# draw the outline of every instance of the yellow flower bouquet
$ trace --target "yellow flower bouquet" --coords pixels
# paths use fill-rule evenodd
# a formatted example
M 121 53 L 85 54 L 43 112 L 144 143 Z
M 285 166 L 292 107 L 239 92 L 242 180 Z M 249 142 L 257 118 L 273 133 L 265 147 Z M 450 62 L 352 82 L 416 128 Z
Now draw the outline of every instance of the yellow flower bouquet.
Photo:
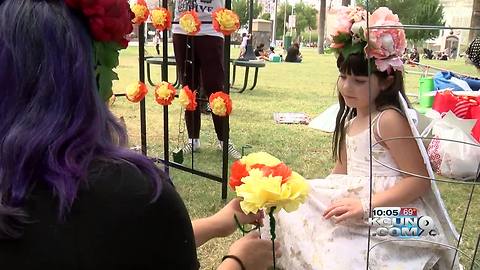
M 275 219 L 273 213 L 283 209 L 288 212 L 296 211 L 302 202 L 304 202 L 308 194 L 309 187 L 305 179 L 299 174 L 293 171 L 277 158 L 265 152 L 258 152 L 247 155 L 232 164 L 229 184 L 236 192 L 237 196 L 242 198 L 240 205 L 242 210 L 245 214 L 254 213 L 263 210 L 267 211 L 270 218 L 270 230 L 272 243 L 274 243 L 275 237 Z M 275 266 L 275 255 L 273 265 Z

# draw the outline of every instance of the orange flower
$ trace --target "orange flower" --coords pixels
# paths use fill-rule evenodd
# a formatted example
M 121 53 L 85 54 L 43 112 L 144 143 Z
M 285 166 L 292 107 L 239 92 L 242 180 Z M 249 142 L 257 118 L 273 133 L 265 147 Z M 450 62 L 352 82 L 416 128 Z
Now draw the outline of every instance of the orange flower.
M 139 81 L 138 83 L 132 84 L 127 86 L 126 89 L 126 97 L 129 101 L 134 102 L 138 102 L 144 98 L 148 91 L 148 90 L 145 84 Z
M 171 19 L 172 17 L 170 11 L 162 7 L 157 7 L 151 11 L 150 16 L 153 25 L 157 30 L 162 31 L 166 29 L 170 29 L 172 21 Z
M 229 10 L 224 8 L 220 8 L 215 10 L 212 14 L 212 21 L 214 29 L 218 32 L 220 32 L 224 34 L 225 35 L 229 35 L 239 29 L 240 25 L 240 23 L 239 18 L 237 14 L 231 10 Z
M 270 176 L 274 177 L 278 176 L 282 177 L 282 181 L 281 184 L 283 184 L 287 182 L 289 178 L 292 174 L 292 170 L 284 163 L 282 162 L 275 166 L 271 167 L 267 166 L 263 166 L 261 169 L 265 177 L 266 176 Z
M 184 31 L 189 35 L 193 35 L 197 34 L 200 30 L 201 22 L 199 19 L 197 12 L 193 11 L 188 11 L 184 12 L 180 15 L 179 22 L 179 24 Z
M 197 105 L 196 98 L 196 91 L 192 92 L 188 86 L 187 85 L 183 87 L 180 92 L 179 97 L 180 104 L 188 111 L 195 111 Z
M 238 160 L 232 163 L 231 170 L 229 185 L 235 190 L 236 187 L 243 184 L 242 178 L 249 176 L 251 170 L 260 170 L 265 177 L 281 177 L 281 184 L 286 183 L 292 175 L 292 171 L 285 163 L 281 162 L 274 157 L 268 154 L 263 152 L 253 153 Z
M 135 16 L 133 20 L 132 21 L 133 24 L 140 24 L 144 23 L 147 19 L 149 15 L 149 11 L 146 2 L 143 0 L 137 0 L 137 3 L 132 6 L 131 9 Z
M 209 99 L 210 106 L 214 114 L 220 116 L 227 116 L 231 113 L 232 109 L 232 102 L 229 96 L 225 93 L 221 91 L 219 91 L 212 94 L 211 95 Z
M 239 186 L 242 184 L 241 179 L 249 175 L 246 165 L 244 164 L 239 160 L 237 160 L 232 164 L 231 168 L 231 172 L 229 184 L 231 188 L 235 190 L 235 187 Z
M 155 101 L 161 105 L 167 106 L 171 104 L 175 96 L 176 91 L 172 84 L 171 84 L 167 82 L 161 82 L 160 84 L 156 86 L 155 91 Z

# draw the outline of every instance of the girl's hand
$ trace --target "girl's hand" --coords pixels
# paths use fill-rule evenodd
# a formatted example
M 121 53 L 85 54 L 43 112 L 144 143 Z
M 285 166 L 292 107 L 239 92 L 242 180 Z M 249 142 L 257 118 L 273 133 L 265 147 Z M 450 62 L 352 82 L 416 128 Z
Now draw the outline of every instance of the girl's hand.
M 323 216 L 326 219 L 333 217 L 336 224 L 343 221 L 347 219 L 362 219 L 363 215 L 363 209 L 362 204 L 360 200 L 355 198 L 344 198 L 338 200 L 329 206 L 324 213 Z

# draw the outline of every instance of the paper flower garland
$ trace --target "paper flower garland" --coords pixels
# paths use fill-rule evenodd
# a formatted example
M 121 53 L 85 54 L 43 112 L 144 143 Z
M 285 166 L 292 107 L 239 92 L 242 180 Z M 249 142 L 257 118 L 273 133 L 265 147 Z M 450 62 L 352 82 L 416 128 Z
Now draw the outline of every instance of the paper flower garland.
M 153 9 L 150 13 L 150 17 L 153 25 L 157 30 L 161 31 L 170 29 L 172 22 L 172 17 L 170 11 L 162 7 L 161 8 L 157 8 Z
M 181 105 L 188 111 L 195 111 L 197 105 L 196 98 L 196 92 L 192 92 L 188 86 L 184 86 L 180 91 L 179 98 L 178 98 Z
M 240 25 L 240 23 L 239 18 L 237 14 L 231 10 L 229 10 L 224 8 L 220 8 L 215 10 L 212 14 L 212 21 L 214 29 L 218 32 L 220 32 L 224 34 L 225 35 L 229 35 L 239 29 Z
M 201 22 L 199 19 L 197 12 L 193 11 L 186 11 L 181 14 L 179 20 L 179 24 L 184 31 L 189 35 L 193 35 L 197 34 L 200 30 Z
M 212 113 L 213 113 L 218 116 L 229 116 L 232 110 L 232 102 L 230 98 L 226 93 L 220 91 L 214 93 L 210 95 L 209 102 L 211 110 L 212 108 Z
M 126 89 L 126 98 L 130 101 L 135 103 L 140 101 L 144 98 L 148 91 L 148 90 L 145 84 L 141 82 L 139 82 L 127 86 Z
M 176 91 L 172 84 L 167 82 L 161 82 L 160 84 L 156 86 L 155 91 L 155 99 L 158 104 L 166 106 L 171 105 L 172 101 L 174 100 Z
M 133 24 L 140 24 L 144 23 L 147 19 L 149 15 L 149 11 L 146 2 L 143 0 L 137 0 L 137 3 L 133 5 L 132 5 L 131 9 L 135 16 L 132 21 Z

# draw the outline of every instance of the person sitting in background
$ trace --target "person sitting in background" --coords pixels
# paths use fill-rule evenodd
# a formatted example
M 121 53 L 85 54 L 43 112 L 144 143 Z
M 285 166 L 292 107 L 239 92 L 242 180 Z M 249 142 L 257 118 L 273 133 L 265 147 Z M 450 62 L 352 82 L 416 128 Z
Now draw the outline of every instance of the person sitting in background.
M 287 55 L 285 59 L 285 62 L 293 62 L 300 63 L 302 60 L 302 56 L 299 50 L 299 43 L 294 43 L 287 51 Z
M 281 55 L 276 54 L 275 51 L 274 47 L 270 47 L 270 52 L 269 50 L 268 57 L 269 61 L 274 61 L 275 56 L 276 57 L 278 57 Z
M 256 48 L 254 51 L 256 57 L 260 60 L 269 60 L 268 56 L 264 49 L 264 43 L 260 43 Z
M 419 53 L 418 52 L 417 48 L 414 48 L 412 53 L 410 55 L 410 60 L 414 62 L 419 63 L 420 61 Z

